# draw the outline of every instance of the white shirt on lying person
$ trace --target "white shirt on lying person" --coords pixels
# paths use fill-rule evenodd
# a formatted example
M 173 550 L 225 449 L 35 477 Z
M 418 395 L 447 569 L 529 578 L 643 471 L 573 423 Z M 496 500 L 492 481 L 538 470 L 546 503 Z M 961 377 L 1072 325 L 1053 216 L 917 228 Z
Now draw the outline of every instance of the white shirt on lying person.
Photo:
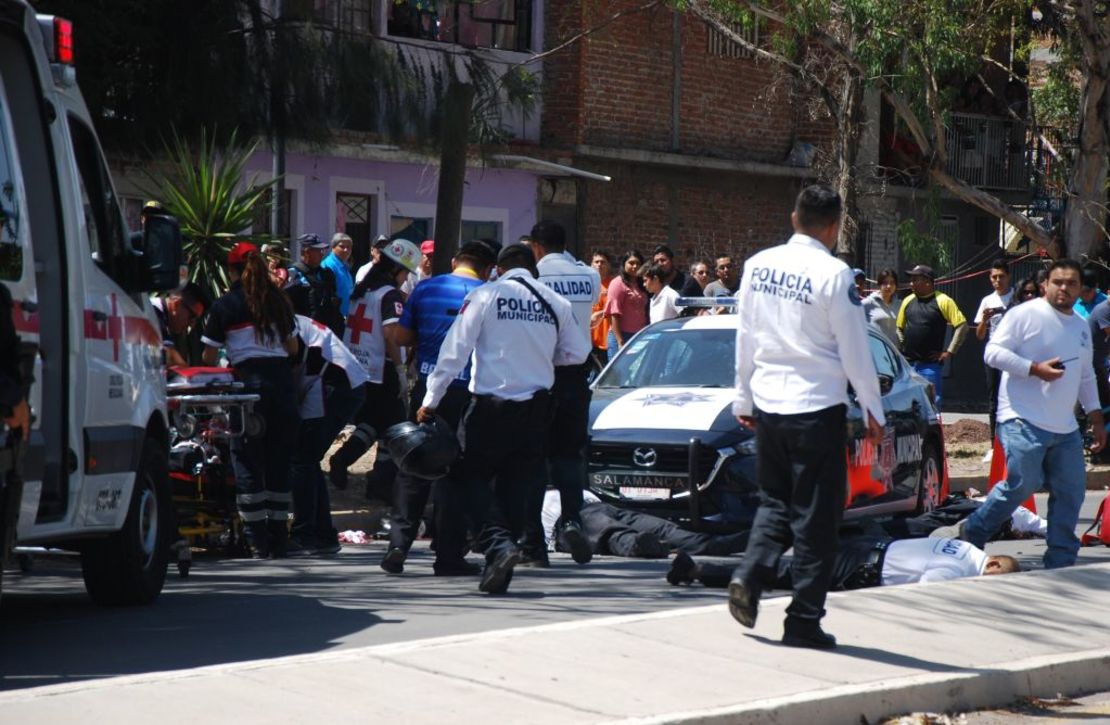
M 1024 303 L 1008 310 L 991 336 L 984 353 L 985 363 L 1004 372 L 999 386 L 997 417 L 999 423 L 1019 418 L 1046 431 L 1059 434 L 1069 433 L 1079 428 L 1073 408 L 1078 400 L 1086 412 L 1101 410 L 1092 363 L 1092 344 L 1088 322 L 1076 314 L 1060 312 L 1042 297 Z M 1064 376 L 1054 381 L 1048 382 L 1029 374 L 1033 362 L 1043 362 L 1054 358 L 1064 361 Z
M 869 412 L 881 426 L 885 423 L 877 374 L 871 357 L 865 318 L 851 269 L 818 240 L 802 234 L 794 234 L 788 242 L 759 252 L 746 262 L 737 296 L 736 399 L 733 405 L 734 416 L 751 416 L 754 408 L 770 413 L 791 414 L 814 412 L 848 402 L 848 383 L 855 389 L 861 408 Z
M 892 541 L 886 550 L 881 575 L 881 584 L 885 586 L 912 583 L 948 580 L 982 575 L 988 556 L 984 551 L 967 542 L 948 538 L 918 538 Z
M 549 390 L 554 382 L 554 366 L 559 365 L 577 365 L 585 361 L 592 348 L 588 338 L 583 339 L 568 301 L 535 279 L 527 269 L 517 268 L 508 271 L 497 280 L 474 289 L 467 296 L 441 347 L 435 370 L 428 377 L 423 406 L 435 409 L 451 383 L 473 356 L 472 372 L 468 390 L 477 395 L 488 395 L 505 400 L 526 401 L 541 390 Z M 551 317 L 536 295 L 541 296 L 556 317 Z
M 546 544 L 549 551 L 554 551 L 555 541 L 554 528 L 561 514 L 561 493 L 557 490 L 549 489 L 545 491 L 541 515 L 542 525 Z M 583 490 L 583 505 L 600 502 L 600 499 L 589 490 Z

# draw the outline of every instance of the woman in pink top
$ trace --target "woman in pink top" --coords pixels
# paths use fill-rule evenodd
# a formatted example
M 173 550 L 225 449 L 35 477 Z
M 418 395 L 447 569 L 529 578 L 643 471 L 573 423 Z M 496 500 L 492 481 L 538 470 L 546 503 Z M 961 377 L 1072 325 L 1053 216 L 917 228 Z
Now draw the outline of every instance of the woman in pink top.
M 639 251 L 631 250 L 622 255 L 619 267 L 621 271 L 620 275 L 613 278 L 608 287 L 608 298 L 605 309 L 605 316 L 610 322 L 610 329 L 608 341 L 608 354 L 610 361 L 630 337 L 648 324 L 647 308 L 648 298 L 637 273 L 643 262 L 643 256 Z

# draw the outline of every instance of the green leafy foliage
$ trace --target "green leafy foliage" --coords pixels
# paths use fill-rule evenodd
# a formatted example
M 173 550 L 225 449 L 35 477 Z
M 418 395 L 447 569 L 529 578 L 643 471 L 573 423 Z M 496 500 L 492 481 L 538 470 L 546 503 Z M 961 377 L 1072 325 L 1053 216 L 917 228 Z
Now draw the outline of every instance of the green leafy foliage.
M 216 297 L 229 287 L 224 264 L 228 252 L 236 240 L 270 241 L 268 237 L 244 235 L 243 231 L 253 224 L 256 208 L 262 202 L 271 186 L 256 184 L 254 176 L 244 184 L 244 167 L 259 143 L 239 144 L 237 132 L 232 131 L 226 144 L 217 143 L 215 136 L 202 129 L 195 151 L 176 131 L 164 147 L 166 156 L 170 161 L 170 171 L 150 176 L 154 186 L 150 195 L 160 200 L 168 212 L 178 218 L 185 240 L 184 247 L 191 279 L 205 287 Z

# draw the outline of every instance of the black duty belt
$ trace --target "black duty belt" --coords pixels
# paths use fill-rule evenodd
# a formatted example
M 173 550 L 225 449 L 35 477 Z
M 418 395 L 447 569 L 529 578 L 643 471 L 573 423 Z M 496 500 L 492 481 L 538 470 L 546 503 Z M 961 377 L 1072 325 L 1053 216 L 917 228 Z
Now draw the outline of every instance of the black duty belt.
M 884 540 L 876 543 L 868 552 L 867 561 L 856 569 L 843 583 L 843 588 L 850 590 L 880 586 L 882 582 L 882 573 L 886 552 L 891 542 L 890 540 Z
M 534 393 L 530 399 L 519 401 L 506 399 L 486 394 L 476 394 L 472 396 L 476 403 L 487 405 L 494 407 L 511 408 L 526 408 L 534 406 L 541 403 L 546 405 L 550 398 L 550 391 L 546 389 L 542 389 Z

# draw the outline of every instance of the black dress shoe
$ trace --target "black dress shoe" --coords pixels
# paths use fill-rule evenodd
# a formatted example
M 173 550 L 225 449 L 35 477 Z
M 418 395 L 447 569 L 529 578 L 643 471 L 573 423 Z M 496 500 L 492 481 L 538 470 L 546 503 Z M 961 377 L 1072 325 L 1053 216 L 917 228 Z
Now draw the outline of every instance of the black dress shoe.
M 759 592 L 748 585 L 738 576 L 734 575 L 728 586 L 729 604 L 729 611 L 733 618 L 747 628 L 754 628 L 758 613 Z
M 675 556 L 666 575 L 667 581 L 674 586 L 693 584 L 696 579 L 696 575 L 697 566 L 694 560 L 685 552 L 679 551 Z
M 550 562 L 548 553 L 546 549 L 534 549 L 532 550 L 526 550 L 522 555 L 517 565 L 523 568 L 550 568 Z
M 389 574 L 399 574 L 403 573 L 404 567 L 403 565 L 406 558 L 406 552 L 398 546 L 390 549 L 383 558 L 379 567 Z
M 835 637 L 823 631 L 819 624 L 815 624 L 811 628 L 799 629 L 787 629 L 782 638 L 782 642 L 785 646 L 818 649 L 833 649 L 838 645 Z
M 502 594 L 506 592 L 512 579 L 513 569 L 521 557 L 521 551 L 514 547 L 501 551 L 484 567 L 479 585 L 479 591 L 491 594 Z
M 569 551 L 574 561 L 581 565 L 589 563 L 593 555 L 592 547 L 588 538 L 577 521 L 570 520 L 564 524 L 559 534 L 559 542 L 565 550 Z
M 476 576 L 482 572 L 482 567 L 477 564 L 463 560 L 461 561 L 445 563 L 435 562 L 433 566 L 434 575 L 447 577 L 456 576 Z

